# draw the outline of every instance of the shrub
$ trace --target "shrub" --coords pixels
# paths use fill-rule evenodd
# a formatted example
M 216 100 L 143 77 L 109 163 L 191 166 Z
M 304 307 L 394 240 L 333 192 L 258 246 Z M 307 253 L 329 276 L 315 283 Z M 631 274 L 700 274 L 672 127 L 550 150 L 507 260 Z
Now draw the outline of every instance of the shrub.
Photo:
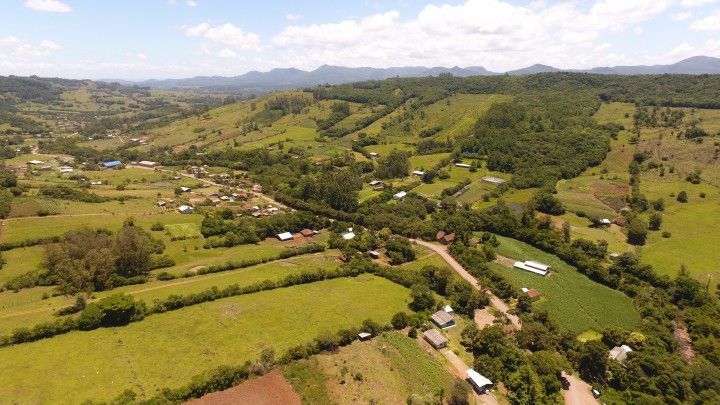
M 398 330 L 403 329 L 408 326 L 409 320 L 409 319 L 408 315 L 404 312 L 401 311 L 397 313 L 392 317 L 391 323 L 393 327 L 394 328 Z
M 688 201 L 688 197 L 686 192 L 684 191 L 680 191 L 677 196 L 677 201 L 681 203 L 687 203 Z

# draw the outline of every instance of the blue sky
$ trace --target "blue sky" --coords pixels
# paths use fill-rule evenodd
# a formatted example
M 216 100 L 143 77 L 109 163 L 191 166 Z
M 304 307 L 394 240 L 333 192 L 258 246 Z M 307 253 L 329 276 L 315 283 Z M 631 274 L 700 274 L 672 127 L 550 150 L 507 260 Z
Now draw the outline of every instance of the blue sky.
M 694 55 L 720 56 L 720 0 L 534 0 L 530 1 L 500 0 L 274 1 L 166 0 L 0 0 L 0 74 L 56 76 L 75 78 L 111 78 L 134 79 L 184 77 L 199 75 L 238 75 L 254 69 L 263 71 L 278 67 L 315 68 L 323 64 L 350 66 L 482 66 L 497 72 L 542 63 L 565 68 L 582 68 L 608 65 L 669 63 Z

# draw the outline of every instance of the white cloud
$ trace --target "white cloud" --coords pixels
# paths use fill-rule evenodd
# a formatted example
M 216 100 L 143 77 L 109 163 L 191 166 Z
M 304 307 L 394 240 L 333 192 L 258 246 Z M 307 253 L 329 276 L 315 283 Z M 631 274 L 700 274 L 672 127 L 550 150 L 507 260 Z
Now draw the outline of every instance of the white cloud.
M 218 56 L 224 58 L 237 58 L 238 54 L 234 51 L 225 47 L 218 52 Z
M 608 57 L 626 64 L 632 60 L 623 55 L 608 55 L 608 47 L 599 48 L 595 42 L 604 33 L 633 29 L 637 32 L 643 30 L 639 24 L 652 19 L 669 8 L 675 0 L 597 0 L 589 10 L 584 10 L 575 2 L 565 2 L 549 5 L 542 1 L 534 1 L 527 6 L 515 5 L 505 0 L 468 0 L 462 4 L 427 5 L 415 16 L 401 19 L 399 11 L 389 11 L 360 18 L 320 24 L 290 25 L 272 38 L 269 46 L 280 53 L 280 59 L 297 67 L 312 68 L 324 63 L 355 66 L 387 66 L 389 60 L 394 65 L 456 65 L 465 66 L 479 64 L 495 70 L 511 69 L 534 62 L 550 63 L 566 67 L 583 67 L 608 63 Z
M 643 34 L 644 31 L 642 27 L 641 26 L 637 26 L 634 28 L 634 32 L 639 35 Z
M 194 0 L 187 0 L 186 3 L 187 6 L 192 7 L 196 7 L 198 4 L 198 2 Z
M 679 12 L 672 15 L 671 18 L 676 21 L 683 21 L 688 19 L 692 17 L 692 12 L 688 11 L 682 11 L 684 12 Z
M 719 0 L 681 0 L 681 5 L 685 7 L 701 7 L 710 4 L 716 3 Z
M 690 29 L 694 31 L 720 31 L 720 10 L 714 14 L 695 21 L 690 25 Z
M 699 46 L 695 46 L 685 42 L 672 49 L 667 55 L 669 60 L 677 61 L 677 60 L 699 55 L 720 57 L 720 40 L 716 40 L 710 39 Z
M 36 11 L 49 12 L 55 12 L 64 13 L 71 12 L 72 8 L 68 5 L 58 0 L 26 0 L 24 3 L 25 7 Z
M 43 40 L 37 44 L 33 44 L 20 38 L 13 36 L 8 36 L 6 37 L 0 37 L 0 59 L 13 60 L 25 60 L 42 58 L 47 56 L 60 49 L 61 49 L 61 46 L 54 42 L 49 40 Z
M 259 50 L 261 42 L 257 34 L 246 32 L 230 23 L 217 26 L 213 26 L 205 22 L 185 29 L 185 35 L 192 37 L 201 37 L 211 42 L 229 46 L 242 50 Z
M 147 55 L 145 53 L 141 52 L 127 52 L 126 55 L 127 57 L 136 58 L 142 60 L 143 60 L 147 59 Z
M 285 15 L 285 19 L 289 21 L 296 21 L 302 19 L 302 15 L 290 13 L 289 13 Z

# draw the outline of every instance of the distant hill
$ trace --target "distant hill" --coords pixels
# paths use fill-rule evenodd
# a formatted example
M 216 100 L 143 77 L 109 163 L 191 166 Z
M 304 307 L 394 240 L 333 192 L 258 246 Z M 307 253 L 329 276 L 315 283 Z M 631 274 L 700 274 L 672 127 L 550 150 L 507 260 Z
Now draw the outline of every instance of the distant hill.
M 294 68 L 278 68 L 265 72 L 252 71 L 242 75 L 230 77 L 214 76 L 203 76 L 181 79 L 150 80 L 138 82 L 108 79 L 102 81 L 119 83 L 125 85 L 135 85 L 167 89 L 189 89 L 205 91 L 227 91 L 245 94 L 261 94 L 270 91 L 313 86 L 323 84 L 338 84 L 369 80 L 382 80 L 393 77 L 415 77 L 436 76 L 442 74 L 450 74 L 463 77 L 480 75 L 484 76 L 504 74 L 490 71 L 481 66 L 461 67 L 392 67 L 388 68 L 348 67 L 324 65 L 312 71 L 306 71 Z M 632 75 L 639 74 L 720 74 L 720 59 L 706 56 L 695 56 L 670 65 L 597 67 L 585 70 L 563 69 L 546 65 L 539 64 L 503 73 L 511 75 L 526 75 L 551 72 L 568 71 L 604 74 Z

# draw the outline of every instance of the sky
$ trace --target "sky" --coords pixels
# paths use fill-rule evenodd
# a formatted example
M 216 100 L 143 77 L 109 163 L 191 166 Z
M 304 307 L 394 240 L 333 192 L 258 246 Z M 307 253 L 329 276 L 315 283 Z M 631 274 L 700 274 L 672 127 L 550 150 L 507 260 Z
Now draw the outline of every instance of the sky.
M 282 66 L 310 70 L 324 64 L 355 67 L 428 66 L 480 66 L 500 72 L 540 63 L 563 68 L 670 63 L 695 55 L 720 56 L 720 0 L 436 0 L 316 0 L 295 1 L 255 0 L 0 0 L 0 75 L 33 75 L 73 78 L 142 80 L 210 75 L 233 76 L 253 70 L 265 71 Z

